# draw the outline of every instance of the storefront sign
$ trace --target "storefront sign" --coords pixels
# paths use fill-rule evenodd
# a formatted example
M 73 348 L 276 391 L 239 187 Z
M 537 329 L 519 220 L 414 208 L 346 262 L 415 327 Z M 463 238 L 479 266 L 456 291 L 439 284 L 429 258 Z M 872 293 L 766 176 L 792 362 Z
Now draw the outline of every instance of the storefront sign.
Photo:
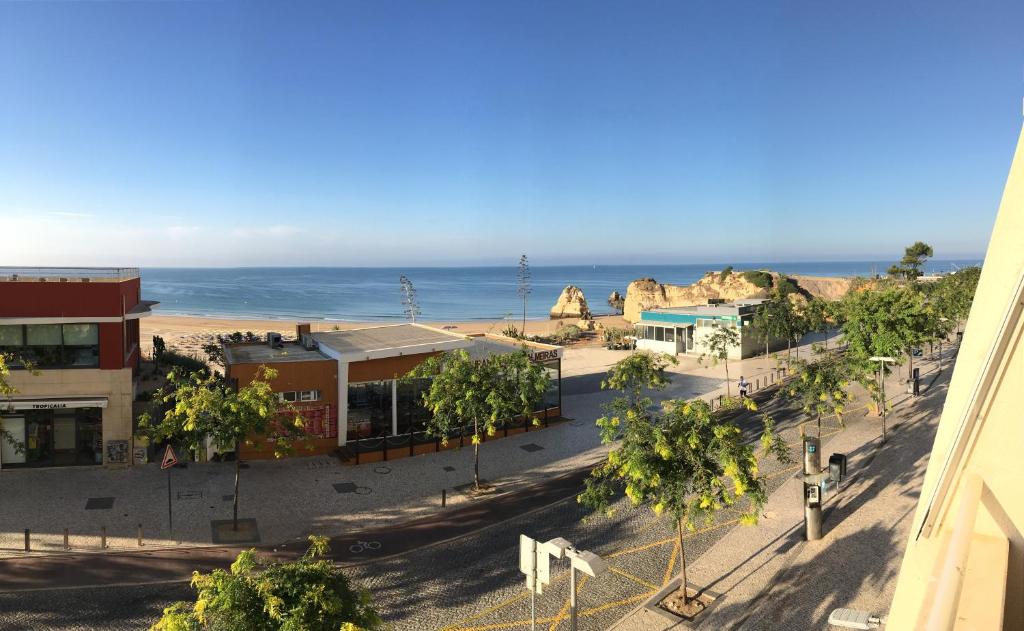
M 52 399 L 30 400 L 19 400 L 15 399 L 4 403 L 4 407 L 15 410 L 42 410 L 63 409 L 86 408 L 107 408 L 107 399 Z
M 549 350 L 539 351 L 535 352 L 530 355 L 530 359 L 535 362 L 543 361 L 552 359 L 556 359 L 560 356 L 557 349 L 553 349 Z

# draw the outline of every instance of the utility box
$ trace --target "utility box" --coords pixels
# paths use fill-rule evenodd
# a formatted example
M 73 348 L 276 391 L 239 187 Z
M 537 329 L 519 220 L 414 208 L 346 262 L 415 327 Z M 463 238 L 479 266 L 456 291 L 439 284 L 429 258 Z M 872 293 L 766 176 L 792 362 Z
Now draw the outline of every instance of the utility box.
M 833 482 L 838 484 L 842 479 L 846 477 L 847 463 L 847 458 L 845 454 L 833 453 L 829 459 L 829 477 Z
M 821 471 L 820 439 L 808 436 L 803 439 L 804 449 L 804 473 L 810 475 L 822 472 Z

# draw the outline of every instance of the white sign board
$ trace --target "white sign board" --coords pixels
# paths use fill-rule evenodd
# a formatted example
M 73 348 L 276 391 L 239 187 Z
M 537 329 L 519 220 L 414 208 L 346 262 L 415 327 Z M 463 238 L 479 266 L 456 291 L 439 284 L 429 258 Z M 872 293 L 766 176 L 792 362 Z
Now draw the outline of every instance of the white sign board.
M 529 537 L 521 534 L 520 537 L 520 571 L 530 577 L 534 574 L 536 566 L 536 556 L 535 552 L 537 547 L 536 541 Z

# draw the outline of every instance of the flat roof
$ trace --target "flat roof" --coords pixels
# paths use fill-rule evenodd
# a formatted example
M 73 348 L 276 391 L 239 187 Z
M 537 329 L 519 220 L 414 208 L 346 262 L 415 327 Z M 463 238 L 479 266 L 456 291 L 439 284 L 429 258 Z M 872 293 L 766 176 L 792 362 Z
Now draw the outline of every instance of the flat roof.
M 450 333 L 442 330 L 413 323 L 387 325 L 357 329 L 311 333 L 312 337 L 320 344 L 342 354 L 354 353 L 363 354 L 381 351 L 400 350 L 404 348 L 446 344 L 466 341 L 466 336 Z M 417 347 L 416 352 L 431 352 Z
M 225 360 L 227 364 L 253 364 L 276 363 L 329 360 L 327 356 L 317 350 L 309 350 L 296 342 L 284 342 L 280 348 L 274 348 L 265 343 L 224 344 Z
M 547 351 L 553 352 L 555 356 L 561 356 L 558 352 L 562 347 L 530 341 L 518 340 L 502 336 L 484 335 L 471 335 L 472 345 L 467 350 L 474 360 L 482 360 L 494 355 L 506 354 L 518 351 L 525 348 L 531 355 L 538 352 Z
M 139 269 L 132 267 L 34 267 L 0 266 L 0 282 L 38 282 L 42 281 L 57 282 L 117 282 L 139 278 Z
M 756 306 L 766 301 L 766 299 L 746 299 L 715 305 L 700 305 L 658 308 L 642 310 L 642 313 L 648 313 L 682 315 L 736 315 L 742 308 Z

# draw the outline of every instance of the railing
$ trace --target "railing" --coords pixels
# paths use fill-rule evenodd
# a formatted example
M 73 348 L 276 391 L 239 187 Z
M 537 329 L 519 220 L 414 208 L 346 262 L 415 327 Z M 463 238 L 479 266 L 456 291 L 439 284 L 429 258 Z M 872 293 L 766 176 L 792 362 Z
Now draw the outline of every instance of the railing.
M 408 449 L 408 456 L 415 456 L 415 447 L 423 445 L 433 445 L 435 453 L 444 449 L 440 436 L 430 435 L 424 431 L 412 431 L 407 433 L 394 435 L 370 437 L 348 440 L 343 450 L 351 454 L 356 464 L 360 464 L 361 454 L 381 454 L 381 460 L 385 461 L 389 460 L 389 450 Z M 495 436 L 489 437 L 483 434 L 481 438 L 482 443 L 500 437 L 507 437 L 510 431 L 522 430 L 528 432 L 537 428 L 534 424 L 534 418 L 544 428 L 548 427 L 550 420 L 558 417 L 553 413 L 557 406 L 538 411 L 532 415 L 521 420 L 509 420 L 497 425 Z M 473 426 L 467 426 L 450 431 L 447 437 L 449 446 L 457 443 L 460 448 L 472 444 Z M 405 457 L 404 453 L 398 457 Z
M 119 281 L 139 278 L 139 268 L 131 267 L 30 267 L 0 266 L 0 281 L 37 281 L 41 280 L 57 282 L 64 281 L 90 281 L 95 280 L 112 281 Z

